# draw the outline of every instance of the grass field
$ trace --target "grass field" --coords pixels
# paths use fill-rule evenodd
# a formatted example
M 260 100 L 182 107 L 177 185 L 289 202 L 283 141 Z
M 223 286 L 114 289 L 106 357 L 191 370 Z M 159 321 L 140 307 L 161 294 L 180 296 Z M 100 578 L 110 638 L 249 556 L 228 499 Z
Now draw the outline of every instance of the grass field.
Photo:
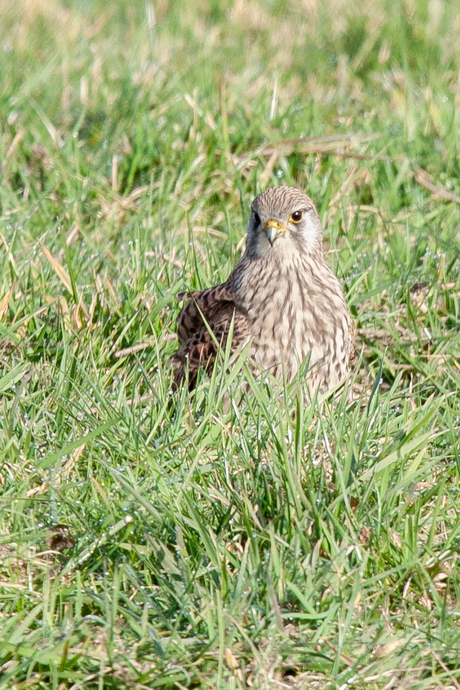
M 0 19 L 0 689 L 243 688 L 460 689 L 460 364 L 460 160 L 460 6 L 446 0 L 157 0 L 153 2 L 85 0 L 3 0 Z M 302 377 L 280 395 L 250 380 L 251 393 L 229 407 L 223 403 L 247 375 L 241 361 L 228 381 L 217 368 L 210 380 L 203 376 L 195 394 L 170 395 L 178 292 L 224 281 L 241 253 L 250 203 L 259 190 L 282 183 L 303 187 L 313 197 L 323 221 L 329 261 L 342 282 L 357 327 L 358 363 L 353 379 L 354 399 L 307 401 Z

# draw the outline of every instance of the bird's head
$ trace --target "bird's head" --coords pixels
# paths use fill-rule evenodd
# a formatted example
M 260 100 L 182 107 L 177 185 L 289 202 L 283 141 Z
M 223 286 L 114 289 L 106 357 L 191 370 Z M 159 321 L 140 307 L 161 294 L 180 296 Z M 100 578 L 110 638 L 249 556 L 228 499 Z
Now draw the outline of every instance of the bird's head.
M 315 253 L 322 250 L 322 230 L 319 216 L 311 199 L 299 189 L 283 186 L 264 190 L 252 203 L 252 211 L 248 228 L 248 237 L 247 250 L 254 257 L 270 256 L 271 251 L 274 255 L 290 253 L 296 251 Z

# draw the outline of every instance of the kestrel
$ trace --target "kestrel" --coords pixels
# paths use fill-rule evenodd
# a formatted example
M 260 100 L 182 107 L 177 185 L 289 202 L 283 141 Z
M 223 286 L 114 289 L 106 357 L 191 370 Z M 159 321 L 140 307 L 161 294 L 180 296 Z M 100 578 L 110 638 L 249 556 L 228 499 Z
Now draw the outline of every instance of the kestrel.
M 285 375 L 288 381 L 292 380 L 304 360 L 308 359 L 307 381 L 311 389 L 329 390 L 343 382 L 348 374 L 353 348 L 353 340 L 350 314 L 339 282 L 324 259 L 322 227 L 317 211 L 311 199 L 303 191 L 285 186 L 264 190 L 252 203 L 245 252 L 226 282 L 211 288 L 190 293 L 190 300 L 178 316 L 178 337 L 180 349 L 171 358 L 175 370 L 174 387 L 178 389 L 185 381 L 191 390 L 195 385 L 199 368 L 209 370 L 214 363 L 218 349 L 216 342 L 224 348 L 233 321 L 231 349 L 236 351 L 249 344 L 249 354 L 259 370 L 268 372 L 278 378 Z

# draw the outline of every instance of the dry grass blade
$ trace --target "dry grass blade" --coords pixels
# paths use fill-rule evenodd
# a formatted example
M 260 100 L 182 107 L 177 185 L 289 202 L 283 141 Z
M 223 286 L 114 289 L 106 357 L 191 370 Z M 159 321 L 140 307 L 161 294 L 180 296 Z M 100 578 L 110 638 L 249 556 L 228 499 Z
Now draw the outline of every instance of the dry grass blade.
M 340 148 L 356 145 L 358 143 L 364 143 L 369 142 L 381 137 L 382 135 L 378 133 L 363 134 L 355 133 L 345 135 L 331 135 L 316 137 L 285 139 L 265 145 L 256 151 L 253 155 L 261 155 L 270 157 L 275 153 L 285 156 L 292 154 L 293 152 L 306 153 L 324 153 L 334 151 Z
M 9 159 L 12 157 L 19 144 L 23 138 L 25 133 L 25 129 L 20 129 L 15 135 L 4 156 L 2 163 L 0 167 L 0 174 L 3 175 L 5 174 Z
M 11 286 L 11 287 L 5 294 L 0 301 L 0 321 L 1 321 L 8 311 L 10 301 L 14 291 L 14 286 Z
M 460 196 L 448 190 L 444 185 L 435 182 L 433 176 L 418 166 L 414 166 L 413 177 L 417 183 L 429 191 L 430 191 L 434 199 L 442 199 L 456 203 L 460 203 Z
M 58 277 L 64 286 L 71 295 L 73 295 L 73 290 L 71 280 L 69 275 L 65 269 L 59 261 L 54 257 L 46 246 L 40 240 L 39 242 L 42 250 L 45 256 Z
M 147 349 L 149 347 L 150 347 L 149 343 L 142 343 L 116 351 L 113 356 L 117 358 L 127 357 L 128 356 Z

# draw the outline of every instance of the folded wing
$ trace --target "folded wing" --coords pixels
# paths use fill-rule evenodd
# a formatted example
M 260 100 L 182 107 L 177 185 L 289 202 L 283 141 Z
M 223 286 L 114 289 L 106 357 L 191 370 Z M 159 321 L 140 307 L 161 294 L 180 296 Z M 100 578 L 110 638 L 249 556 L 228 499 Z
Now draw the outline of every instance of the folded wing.
M 228 282 L 202 291 L 195 292 L 190 295 L 191 299 L 178 315 L 178 337 L 180 348 L 171 358 L 172 364 L 176 371 L 173 385 L 174 389 L 179 388 L 186 379 L 189 390 L 195 387 L 199 367 L 210 370 L 215 360 L 218 348 L 216 341 L 220 347 L 225 348 L 230 327 L 233 318 L 232 350 L 239 346 L 247 337 L 247 325 L 245 312 L 236 302 L 234 293 Z

